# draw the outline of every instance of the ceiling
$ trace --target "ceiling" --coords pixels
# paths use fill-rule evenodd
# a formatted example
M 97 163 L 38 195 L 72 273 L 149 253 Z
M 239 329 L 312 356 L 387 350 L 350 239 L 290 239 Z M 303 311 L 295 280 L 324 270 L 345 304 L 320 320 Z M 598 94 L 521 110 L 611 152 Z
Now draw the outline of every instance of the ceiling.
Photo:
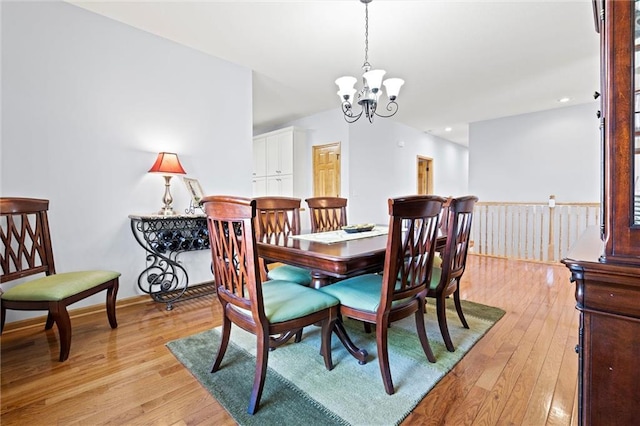
M 406 80 L 398 98 L 399 111 L 392 119 L 418 129 L 464 145 L 468 145 L 468 123 L 589 102 L 599 85 L 598 37 L 594 28 L 591 2 L 584 0 L 553 1 L 417 0 L 376 0 L 369 4 L 369 61 L 373 67 L 387 70 L 387 77 L 400 77 Z M 345 75 L 360 77 L 364 54 L 364 5 L 357 0 L 120 1 L 68 1 L 75 5 L 253 70 L 253 121 L 256 128 L 270 127 L 332 108 L 340 115 L 335 78 Z M 565 104 L 557 103 L 562 96 L 572 99 Z

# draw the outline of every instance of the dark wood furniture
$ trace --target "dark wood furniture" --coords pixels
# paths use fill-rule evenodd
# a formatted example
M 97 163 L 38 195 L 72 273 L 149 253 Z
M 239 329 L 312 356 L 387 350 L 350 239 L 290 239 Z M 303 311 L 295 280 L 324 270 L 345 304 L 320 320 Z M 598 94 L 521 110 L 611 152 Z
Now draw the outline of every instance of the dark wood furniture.
M 271 336 L 285 334 L 313 324 L 322 324 L 322 333 L 320 354 L 324 357 L 325 367 L 330 371 L 333 367 L 331 353 L 331 333 L 338 314 L 338 300 L 319 291 L 291 282 L 274 280 L 261 283 L 255 229 L 256 201 L 242 198 L 216 196 L 203 198 L 203 204 L 207 219 L 211 244 L 212 260 L 218 296 L 223 312 L 223 322 L 220 346 L 211 371 L 219 371 L 229 341 L 232 323 L 257 336 L 256 370 L 248 410 L 253 415 L 258 408 L 267 371 L 267 365 Z
M 417 334 L 426 357 L 431 363 L 436 361 L 429 344 L 426 332 L 424 315 L 426 294 L 432 271 L 437 239 L 439 217 L 444 199 L 436 196 L 423 195 L 388 200 L 390 220 L 383 274 L 367 274 L 340 281 L 334 284 L 323 287 L 319 290 L 340 299 L 340 314 L 376 326 L 376 337 L 377 355 L 385 390 L 390 395 L 395 392 L 390 369 L 390 362 L 388 354 L 388 339 L 389 327 L 392 322 L 411 316 L 415 317 Z
M 270 242 L 258 242 L 258 251 L 260 256 L 266 259 L 277 262 L 284 262 L 311 270 L 312 280 L 311 287 L 319 288 L 330 284 L 336 280 L 379 271 L 383 269 L 387 239 L 387 234 L 377 236 L 329 244 L 311 241 L 290 238 L 277 240 Z M 350 339 L 341 323 L 336 323 L 335 332 L 346 349 L 362 364 L 366 363 L 368 354 L 366 350 L 357 348 Z
M 292 238 L 271 242 L 258 242 L 258 251 L 260 256 L 275 262 L 284 262 L 311 270 L 313 280 L 311 286 L 315 288 L 319 288 L 333 283 L 337 279 L 342 279 L 381 271 L 384 266 L 388 235 L 384 234 L 371 237 L 328 244 L 324 243 Z M 351 341 L 341 324 L 337 322 L 335 330 L 342 343 L 347 349 L 359 362 L 364 364 L 368 355 L 366 350 L 357 348 Z M 439 236 L 436 242 L 436 249 L 439 250 L 443 248 L 446 242 L 446 236 Z
M 273 196 L 253 198 L 256 200 L 256 233 L 258 241 L 283 241 L 287 239 L 291 236 L 300 234 L 300 208 L 301 200 L 297 198 Z M 311 282 L 311 276 L 309 270 L 288 264 L 280 265 L 267 269 L 266 264 L 270 262 L 263 260 L 260 262 L 264 263 L 262 270 L 263 272 L 262 279 L 282 279 L 295 282 L 302 285 L 308 286 Z
M 439 326 L 446 347 L 451 352 L 455 351 L 448 329 L 446 317 L 446 298 L 452 295 L 459 318 L 464 328 L 469 328 L 463 313 L 460 301 L 460 281 L 465 269 L 468 251 L 473 214 L 475 203 L 479 200 L 475 195 L 448 199 L 444 215 L 447 222 L 446 246 L 440 252 L 443 261 L 439 267 L 434 267 L 430 285 L 428 289 L 427 297 L 436 299 L 436 308 Z
M 602 229 L 591 229 L 577 242 L 563 262 L 571 271 L 576 287 L 577 308 L 580 312 L 580 340 L 576 349 L 579 355 L 579 423 L 589 425 L 636 424 L 640 416 L 640 406 L 637 402 L 640 391 L 640 371 L 637 362 L 640 351 L 640 224 L 634 217 L 634 193 L 640 189 L 635 186 L 634 170 L 637 166 L 638 144 L 634 132 L 640 125 L 634 103 L 636 69 L 640 64 L 635 62 L 638 27 L 634 1 L 593 1 L 596 27 L 600 34 L 601 48 L 601 109 L 598 113 L 602 138 Z
M 318 288 L 329 284 L 336 278 L 340 279 L 371 272 L 377 272 L 383 268 L 387 238 L 387 234 L 372 237 L 329 244 L 305 240 L 289 238 L 283 241 L 271 242 L 258 242 L 258 248 L 260 256 L 275 262 L 282 262 L 311 270 L 312 280 L 312 286 Z
M 138 288 L 145 293 L 149 294 L 154 301 L 166 304 L 166 310 L 172 310 L 174 303 L 215 293 L 215 286 L 212 280 L 190 286 L 189 277 L 186 269 L 179 260 L 179 256 L 185 252 L 209 249 L 209 239 L 205 215 L 196 215 L 186 214 L 172 216 L 156 215 L 129 215 L 132 232 L 137 242 L 147 253 L 147 266 L 139 275 L 137 281 Z
M 342 227 L 347 225 L 347 212 L 346 214 L 347 199 L 338 197 L 313 197 L 305 200 L 309 208 L 310 213 L 311 229 L 312 233 L 336 230 L 340 230 Z
M 2 244 L 0 255 L 0 264 L 2 268 L 1 283 L 42 274 L 46 276 L 17 284 L 4 292 L 0 298 L 1 310 L 0 333 L 4 327 L 7 309 L 20 310 L 44 310 L 49 312 L 44 329 L 51 329 L 55 323 L 58 329 L 60 344 L 59 361 L 64 361 L 68 358 L 70 351 L 72 328 L 67 306 L 102 291 L 106 290 L 106 312 L 111 328 L 117 328 L 116 311 L 116 298 L 119 285 L 119 272 L 102 270 L 56 273 L 47 213 L 49 205 L 49 200 L 28 198 L 0 198 L 0 237 Z

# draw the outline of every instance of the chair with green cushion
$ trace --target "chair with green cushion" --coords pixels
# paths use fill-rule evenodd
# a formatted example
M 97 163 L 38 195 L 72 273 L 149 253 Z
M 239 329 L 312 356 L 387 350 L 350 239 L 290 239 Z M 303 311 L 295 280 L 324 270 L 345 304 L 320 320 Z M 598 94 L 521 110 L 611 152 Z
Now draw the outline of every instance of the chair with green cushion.
M 441 265 L 434 266 L 427 297 L 436 298 L 436 308 L 440 330 L 447 349 L 452 352 L 455 350 L 448 329 L 446 317 L 446 298 L 452 295 L 458 316 L 464 328 L 469 328 L 463 313 L 460 301 L 460 281 L 465 269 L 470 238 L 470 234 L 474 207 L 479 198 L 472 196 L 466 196 L 452 199 L 447 212 L 447 236 L 445 248 L 441 253 L 442 259 Z
M 256 201 L 237 197 L 212 196 L 203 198 L 203 205 L 207 218 L 213 266 L 218 298 L 222 306 L 223 320 L 220 346 L 211 371 L 219 371 L 229 341 L 232 323 L 257 336 L 256 370 L 248 410 L 253 415 L 258 408 L 266 375 L 270 344 L 270 336 L 284 334 L 314 324 L 322 324 L 320 353 L 324 358 L 325 367 L 330 371 L 333 367 L 331 353 L 331 335 L 338 313 L 338 299 L 317 290 L 288 281 L 276 280 L 261 283 L 261 268 L 257 251 L 255 229 Z
M 425 298 L 431 274 L 436 243 L 440 210 L 444 201 L 441 197 L 427 195 L 389 199 L 389 210 L 390 218 L 383 274 L 367 274 L 343 280 L 319 289 L 339 299 L 341 315 L 368 323 L 375 324 L 376 332 L 377 355 L 385 389 L 388 394 L 395 393 L 389 363 L 387 337 L 389 332 L 393 332 L 393 328 L 389 329 L 390 323 L 412 315 L 415 316 L 417 333 L 425 355 L 430 362 L 436 362 L 427 338 L 424 319 Z
M 43 199 L 21 198 L 0 198 L 0 235 L 2 243 L 0 258 L 2 273 L 0 283 L 4 283 L 38 274 L 45 274 L 41 277 L 17 284 L 3 292 L 0 298 L 1 309 L 0 332 L 4 329 L 7 309 L 20 310 L 45 310 L 49 312 L 44 329 L 51 329 L 55 323 L 58 329 L 60 344 L 59 361 L 65 361 L 69 356 L 71 341 L 71 323 L 67 306 L 106 289 L 106 308 L 108 320 L 112 329 L 117 327 L 115 305 L 120 273 L 112 271 L 97 270 L 61 273 L 56 273 L 49 229 L 47 212 L 49 201 Z
M 256 222 L 256 231 L 258 240 L 264 242 L 282 242 L 292 235 L 296 235 L 300 234 L 300 208 L 301 200 L 297 198 L 270 196 L 255 198 L 257 207 Z M 291 265 L 280 264 L 274 267 L 269 268 L 266 277 L 272 279 L 291 281 L 306 286 L 310 286 L 312 278 L 310 271 L 306 269 Z

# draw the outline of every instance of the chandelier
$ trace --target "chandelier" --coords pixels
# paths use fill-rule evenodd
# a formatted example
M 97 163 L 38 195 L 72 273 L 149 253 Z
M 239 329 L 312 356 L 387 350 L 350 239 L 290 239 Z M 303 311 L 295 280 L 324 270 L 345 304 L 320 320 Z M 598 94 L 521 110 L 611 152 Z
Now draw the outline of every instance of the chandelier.
M 335 81 L 339 89 L 337 93 L 342 103 L 342 110 L 345 119 L 348 123 L 352 123 L 358 120 L 364 113 L 370 123 L 373 123 L 374 115 L 386 118 L 393 116 L 397 112 L 398 108 L 396 100 L 404 80 L 399 78 L 390 78 L 382 81 L 386 71 L 378 69 L 371 69 L 371 65 L 368 61 L 368 4 L 373 0 L 360 0 L 365 6 L 365 53 L 364 62 L 362 66 L 363 72 L 362 78 L 363 86 L 357 95 L 357 99 L 354 98 L 356 91 L 355 85 L 358 79 L 351 76 L 344 76 L 339 78 Z M 388 102 L 385 108 L 387 113 L 381 113 L 377 111 L 378 103 L 382 93 L 381 86 L 385 85 Z M 353 100 L 356 100 L 361 109 L 359 113 L 355 114 L 353 110 Z

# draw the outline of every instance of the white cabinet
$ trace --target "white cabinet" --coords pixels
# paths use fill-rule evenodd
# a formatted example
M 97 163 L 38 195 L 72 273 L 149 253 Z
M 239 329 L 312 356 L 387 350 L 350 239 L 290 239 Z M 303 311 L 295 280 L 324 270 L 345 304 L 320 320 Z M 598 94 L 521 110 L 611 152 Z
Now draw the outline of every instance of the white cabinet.
M 273 176 L 267 177 L 266 184 L 266 195 L 272 195 L 287 196 L 292 197 L 294 192 L 293 183 L 293 174 L 287 174 L 289 175 Z
M 306 150 L 305 131 L 291 127 L 287 128 L 255 136 L 253 140 L 253 196 L 282 196 L 303 198 L 307 196 L 307 177 L 305 172 L 308 168 L 305 164 L 306 159 L 305 154 Z
M 267 182 L 266 177 L 262 176 L 263 177 L 253 177 L 253 182 L 252 186 L 253 190 L 253 196 L 256 197 L 266 196 L 267 194 Z

